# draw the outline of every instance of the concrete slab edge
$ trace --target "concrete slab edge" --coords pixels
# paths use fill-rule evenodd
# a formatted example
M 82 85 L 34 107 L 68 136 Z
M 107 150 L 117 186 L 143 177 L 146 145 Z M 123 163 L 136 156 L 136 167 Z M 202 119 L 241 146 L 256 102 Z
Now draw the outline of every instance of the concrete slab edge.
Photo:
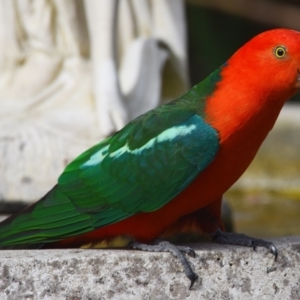
M 207 243 L 191 245 L 197 252 L 196 258 L 188 258 L 199 278 L 192 290 L 188 289 L 189 281 L 184 275 L 182 265 L 169 253 L 152 253 L 128 250 L 105 249 L 28 250 L 0 251 L 0 300 L 37 299 L 93 300 L 106 299 L 206 299 L 300 299 L 300 236 L 272 239 L 279 251 L 278 261 L 274 261 L 274 257 L 264 249 L 260 248 L 256 251 L 243 247 L 218 245 Z

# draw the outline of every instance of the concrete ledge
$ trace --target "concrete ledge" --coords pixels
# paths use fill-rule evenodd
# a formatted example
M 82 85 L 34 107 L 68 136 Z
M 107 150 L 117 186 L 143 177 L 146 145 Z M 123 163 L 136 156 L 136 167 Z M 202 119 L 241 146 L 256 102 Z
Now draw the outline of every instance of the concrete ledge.
M 189 282 L 183 272 L 183 268 L 171 254 L 163 253 L 154 253 L 126 250 L 73 249 L 69 250 L 28 250 L 0 251 L 0 300 L 33 299 L 97 300 L 102 299 L 194 299 L 300 299 L 300 237 L 281 238 L 272 240 L 279 250 L 279 258 L 275 263 L 273 256 L 264 249 L 259 248 L 256 252 L 248 248 L 210 244 L 192 244 L 197 253 L 196 258 L 189 258 L 196 272 L 200 278 L 192 290 L 188 289 Z

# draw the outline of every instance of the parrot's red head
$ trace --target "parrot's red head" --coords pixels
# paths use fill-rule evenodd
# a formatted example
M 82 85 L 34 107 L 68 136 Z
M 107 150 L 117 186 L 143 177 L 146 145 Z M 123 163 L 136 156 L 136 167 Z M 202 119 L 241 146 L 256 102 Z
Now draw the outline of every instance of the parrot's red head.
M 243 73 L 243 77 L 247 78 L 248 84 L 251 83 L 255 86 L 261 87 L 266 92 L 271 94 L 276 93 L 278 96 L 272 95 L 274 97 L 282 100 L 286 100 L 298 91 L 300 87 L 300 32 L 286 29 L 276 29 L 264 32 L 256 36 L 248 42 L 242 47 L 228 60 L 228 64 L 239 69 Z M 237 71 L 238 75 L 241 72 Z
M 227 62 L 222 68 L 220 75 L 220 79 L 215 90 L 210 98 L 207 102 L 206 108 L 207 120 L 213 127 L 218 129 L 221 139 L 225 139 L 233 132 L 239 130 L 247 124 L 251 128 L 255 128 L 250 124 L 255 123 L 260 128 L 264 127 L 266 132 L 271 129 L 284 103 L 296 93 L 300 87 L 300 32 L 286 29 L 277 29 L 264 32 L 256 36 L 239 49 Z

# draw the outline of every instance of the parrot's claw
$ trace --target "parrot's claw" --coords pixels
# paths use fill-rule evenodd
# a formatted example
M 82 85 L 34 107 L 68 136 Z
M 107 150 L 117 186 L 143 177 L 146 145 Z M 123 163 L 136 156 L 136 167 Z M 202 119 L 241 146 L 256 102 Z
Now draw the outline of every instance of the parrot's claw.
M 218 243 L 223 244 L 242 245 L 240 246 L 252 247 L 255 251 L 258 246 L 263 247 L 269 250 L 274 256 L 275 260 L 277 260 L 278 255 L 278 251 L 276 247 L 275 247 L 273 243 L 260 239 L 253 238 L 243 234 L 233 233 L 224 232 L 219 229 L 212 235 L 213 240 Z
M 275 262 L 277 259 L 278 255 L 278 251 L 276 247 L 272 244 L 271 244 L 269 248 L 270 252 L 274 255 Z
M 274 256 L 274 260 L 276 261 L 278 256 L 278 251 L 276 247 L 275 247 L 273 243 L 259 239 L 256 239 L 252 238 L 252 245 L 254 252 L 258 246 L 264 247 L 268 249 Z
M 186 272 L 186 276 L 190 279 L 191 283 L 190 284 L 189 289 L 193 289 L 192 288 L 195 282 L 199 277 L 197 274 L 192 271 L 188 274 Z
M 178 258 L 182 265 L 183 265 L 184 271 L 186 275 L 189 279 L 191 283 L 189 288 L 191 289 L 193 287 L 194 283 L 198 278 L 198 276 L 192 269 L 189 262 L 188 261 L 183 254 L 187 254 L 193 257 L 195 257 L 195 251 L 191 248 L 187 246 L 177 246 L 167 241 L 160 240 L 156 240 L 152 245 L 145 244 L 133 241 L 128 244 L 128 247 L 145 251 L 156 252 L 169 252 L 173 254 L 176 258 Z
M 181 252 L 186 254 L 194 258 L 196 257 L 196 253 L 195 252 L 191 247 L 185 246 L 177 246 L 177 247 Z

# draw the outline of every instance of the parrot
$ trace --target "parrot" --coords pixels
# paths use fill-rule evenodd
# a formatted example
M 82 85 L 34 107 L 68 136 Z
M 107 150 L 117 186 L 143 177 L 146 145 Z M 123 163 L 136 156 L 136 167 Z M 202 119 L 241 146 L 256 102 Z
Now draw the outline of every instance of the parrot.
M 300 32 L 289 29 L 278 28 L 263 32 L 254 37 L 240 48 L 224 63 L 201 82 L 176 99 L 147 112 L 131 121 L 122 129 L 84 152 L 67 165 L 52 189 L 38 201 L 6 219 L 0 223 L 0 249 L 14 249 L 65 248 L 80 247 L 85 244 L 112 240 L 123 237 L 128 239 L 128 246 L 136 250 L 170 252 L 180 261 L 192 287 L 198 277 L 185 255 L 196 256 L 192 247 L 174 244 L 167 240 L 173 234 L 195 231 L 208 236 L 216 243 L 247 246 L 251 248 L 264 247 L 276 258 L 279 252 L 272 242 L 237 233 L 226 232 L 221 217 L 221 206 L 223 194 L 234 184 L 247 168 L 274 124 L 284 103 L 300 90 Z

